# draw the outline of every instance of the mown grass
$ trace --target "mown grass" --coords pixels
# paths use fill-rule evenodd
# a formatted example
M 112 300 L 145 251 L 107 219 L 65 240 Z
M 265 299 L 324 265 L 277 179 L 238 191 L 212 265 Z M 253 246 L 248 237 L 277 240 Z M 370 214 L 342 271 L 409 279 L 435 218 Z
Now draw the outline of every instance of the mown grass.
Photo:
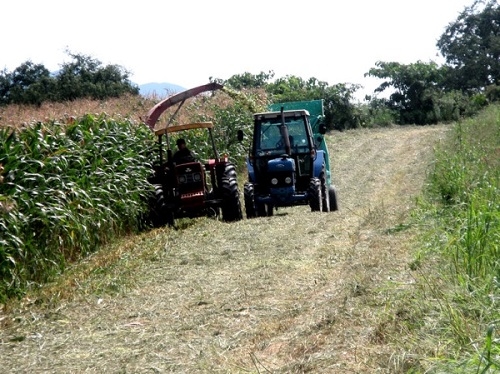
M 419 127 L 418 132 L 405 130 L 371 134 L 354 131 L 348 143 L 338 148 L 333 142 L 340 134 L 328 138 L 335 150 L 337 183 L 342 193 L 342 210 L 329 214 L 310 213 L 303 206 L 280 210 L 272 217 L 226 224 L 212 219 L 187 220 L 180 223 L 178 230 L 162 228 L 112 241 L 99 251 L 71 267 L 53 283 L 8 304 L 0 311 L 2 362 L 7 370 L 80 372 L 87 371 L 136 372 L 151 371 L 214 372 L 382 372 L 401 373 L 420 367 L 414 353 L 392 345 L 393 337 L 406 337 L 419 331 L 426 318 L 425 309 L 418 313 L 410 308 L 410 300 L 401 296 L 403 291 L 415 287 L 412 275 L 405 270 L 410 251 L 413 225 L 389 235 L 384 232 L 393 227 L 401 228 L 409 212 L 411 197 L 420 191 L 423 170 L 428 161 L 429 140 L 443 132 Z M 357 152 L 367 148 L 368 143 L 374 152 Z M 357 162 L 351 163 L 339 160 L 340 156 Z M 403 182 L 399 175 L 409 176 Z M 401 304 L 392 301 L 394 295 Z
M 421 339 L 414 343 L 428 348 L 428 352 L 419 352 L 428 359 L 428 372 L 444 372 L 487 373 L 500 370 L 500 203 L 500 106 L 490 106 L 476 118 L 465 120 L 455 125 L 450 137 L 437 148 L 435 165 L 429 176 L 429 183 L 419 219 L 425 223 L 426 234 L 422 236 L 423 249 L 411 266 L 420 273 L 423 286 L 416 298 L 423 322 L 416 333 Z

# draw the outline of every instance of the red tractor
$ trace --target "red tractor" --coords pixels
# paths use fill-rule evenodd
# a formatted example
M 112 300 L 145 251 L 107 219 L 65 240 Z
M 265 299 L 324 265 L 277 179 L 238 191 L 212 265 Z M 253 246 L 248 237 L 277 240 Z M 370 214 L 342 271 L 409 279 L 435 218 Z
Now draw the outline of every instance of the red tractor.
M 214 125 L 210 122 L 193 123 L 181 125 L 171 125 L 155 130 L 154 126 L 160 114 L 169 107 L 178 102 L 184 103 L 186 99 L 208 90 L 221 89 L 221 85 L 212 83 L 207 85 L 195 88 L 170 97 L 159 103 L 148 112 L 146 123 L 155 133 L 158 138 L 159 160 L 154 164 L 152 176 L 148 180 L 154 187 L 154 194 L 151 198 L 150 205 L 150 221 L 153 226 L 174 225 L 175 218 L 207 216 L 219 216 L 222 212 L 222 219 L 229 222 L 243 219 L 237 180 L 236 168 L 225 155 L 221 157 L 216 148 L 212 130 Z M 207 129 L 211 145 L 211 157 L 203 163 L 196 160 L 189 160 L 185 162 L 175 162 L 171 148 L 172 138 L 184 131 Z M 165 144 L 167 157 L 165 158 Z M 162 142 L 165 136 L 167 141 Z

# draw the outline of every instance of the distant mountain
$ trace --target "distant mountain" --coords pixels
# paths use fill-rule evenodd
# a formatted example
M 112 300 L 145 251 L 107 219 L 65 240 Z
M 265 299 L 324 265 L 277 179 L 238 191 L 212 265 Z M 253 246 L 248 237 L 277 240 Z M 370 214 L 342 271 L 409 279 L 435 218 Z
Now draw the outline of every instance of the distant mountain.
M 174 84 L 168 83 L 156 83 L 154 82 L 138 85 L 140 92 L 139 92 L 142 96 L 146 96 L 155 95 L 161 97 L 166 97 L 176 93 L 181 92 L 186 90 L 185 88 Z

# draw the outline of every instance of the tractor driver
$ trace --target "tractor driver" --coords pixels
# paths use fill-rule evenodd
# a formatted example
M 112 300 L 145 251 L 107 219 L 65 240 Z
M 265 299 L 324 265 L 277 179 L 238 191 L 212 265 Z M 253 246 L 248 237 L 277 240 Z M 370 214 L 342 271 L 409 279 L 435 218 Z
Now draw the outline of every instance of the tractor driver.
M 193 162 L 195 161 L 195 157 L 193 153 L 187 148 L 185 140 L 181 138 L 178 138 L 176 144 L 178 148 L 178 149 L 173 156 L 173 162 L 177 165 L 185 163 Z

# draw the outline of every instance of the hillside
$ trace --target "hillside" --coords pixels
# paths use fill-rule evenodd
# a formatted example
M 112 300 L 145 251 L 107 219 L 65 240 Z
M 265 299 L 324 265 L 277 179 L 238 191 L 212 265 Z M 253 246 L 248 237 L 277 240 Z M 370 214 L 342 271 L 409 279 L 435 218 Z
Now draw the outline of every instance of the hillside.
M 416 365 L 415 354 L 393 338 L 404 333 L 404 321 L 410 313 L 399 293 L 415 286 L 416 278 L 408 266 L 411 261 L 417 227 L 411 224 L 410 213 L 423 186 L 425 175 L 432 160 L 432 146 L 448 131 L 446 126 L 408 127 L 372 130 L 355 130 L 330 134 L 328 138 L 332 156 L 333 178 L 338 189 L 340 210 L 332 213 L 311 213 L 307 207 L 280 209 L 275 216 L 228 224 L 208 219 L 184 222 L 178 230 L 163 228 L 115 243 L 73 270 L 65 278 L 41 293 L 50 300 L 42 303 L 33 296 L 0 315 L 0 366 L 7 372 L 128 372 L 132 373 L 153 372 L 319 372 L 323 373 L 368 372 L 404 372 L 409 364 Z M 98 267 L 104 257 L 114 257 L 114 266 Z

